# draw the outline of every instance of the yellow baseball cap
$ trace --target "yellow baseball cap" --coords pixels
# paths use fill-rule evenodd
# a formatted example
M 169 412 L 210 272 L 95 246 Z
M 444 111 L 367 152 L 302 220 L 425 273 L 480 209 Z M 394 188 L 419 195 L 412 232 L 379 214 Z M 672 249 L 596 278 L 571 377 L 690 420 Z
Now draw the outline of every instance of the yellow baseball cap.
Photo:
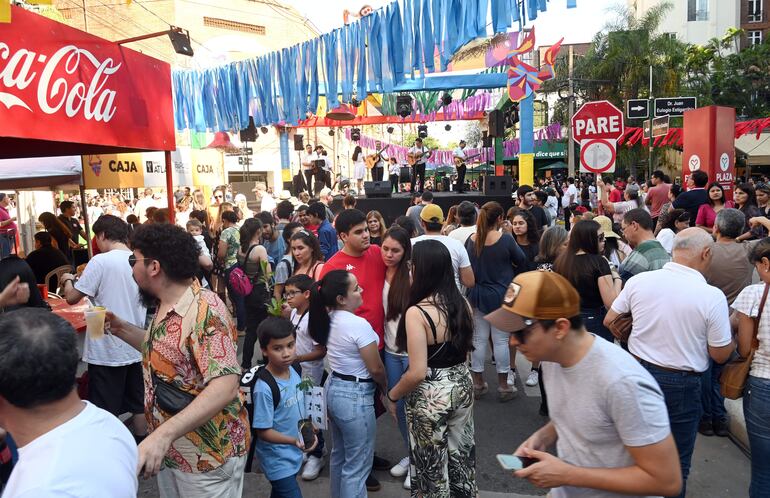
M 441 207 L 435 204 L 428 204 L 423 207 L 420 213 L 420 218 L 427 223 L 443 223 L 444 221 L 443 211 L 442 211 Z
M 566 278 L 557 273 L 542 271 L 531 271 L 519 275 L 512 281 L 507 290 L 500 308 L 485 316 L 486 320 L 501 331 L 512 332 L 522 330 L 528 325 L 524 320 L 555 320 L 561 318 L 571 318 L 580 314 L 580 297 L 578 293 Z

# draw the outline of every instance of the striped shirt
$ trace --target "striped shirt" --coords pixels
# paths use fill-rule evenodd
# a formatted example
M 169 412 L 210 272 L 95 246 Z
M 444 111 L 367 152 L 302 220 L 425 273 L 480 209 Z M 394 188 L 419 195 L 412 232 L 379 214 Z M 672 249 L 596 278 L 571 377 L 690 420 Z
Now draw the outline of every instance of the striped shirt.
M 657 240 L 652 239 L 643 242 L 637 246 L 621 264 L 619 268 L 619 274 L 624 283 L 633 276 L 643 272 L 661 269 L 667 263 L 671 261 L 671 257 Z

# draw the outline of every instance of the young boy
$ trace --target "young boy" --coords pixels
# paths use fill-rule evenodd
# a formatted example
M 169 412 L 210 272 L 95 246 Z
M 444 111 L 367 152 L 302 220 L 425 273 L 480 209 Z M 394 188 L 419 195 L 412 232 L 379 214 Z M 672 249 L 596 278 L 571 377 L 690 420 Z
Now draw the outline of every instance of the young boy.
M 324 367 L 323 360 L 326 353 L 325 347 L 314 342 L 308 333 L 308 313 L 310 289 L 313 282 L 311 277 L 307 275 L 294 275 L 287 280 L 285 285 L 284 294 L 291 309 L 290 319 L 296 333 L 296 361 L 300 362 L 302 377 L 311 379 L 316 387 L 322 385 Z M 323 434 L 319 431 L 317 448 L 309 455 L 301 476 L 303 480 L 310 481 L 317 478 L 324 465 L 323 455 L 324 447 Z
M 297 372 L 291 366 L 296 359 L 294 326 L 288 320 L 281 318 L 269 317 L 260 324 L 257 331 L 263 356 L 269 361 L 266 368 L 276 381 L 280 398 L 279 404 L 275 408 L 271 387 L 263 380 L 259 378 L 254 387 L 254 409 L 253 426 L 257 432 L 256 453 L 259 458 L 261 468 L 272 486 L 271 497 L 290 498 L 302 497 L 296 478 L 302 465 L 303 451 L 312 451 L 316 447 L 317 441 L 307 450 L 300 439 L 298 423 L 304 416 L 305 411 L 303 391 L 296 387 L 302 380 Z

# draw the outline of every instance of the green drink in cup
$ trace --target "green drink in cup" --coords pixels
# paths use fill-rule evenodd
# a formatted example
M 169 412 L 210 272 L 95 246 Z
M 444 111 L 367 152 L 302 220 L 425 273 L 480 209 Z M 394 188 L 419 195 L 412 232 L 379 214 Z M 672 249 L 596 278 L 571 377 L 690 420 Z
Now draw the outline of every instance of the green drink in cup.
M 106 313 L 106 308 L 100 306 L 96 306 L 84 312 L 85 314 L 87 329 L 86 331 L 91 339 L 102 339 L 104 336 L 104 329 Z

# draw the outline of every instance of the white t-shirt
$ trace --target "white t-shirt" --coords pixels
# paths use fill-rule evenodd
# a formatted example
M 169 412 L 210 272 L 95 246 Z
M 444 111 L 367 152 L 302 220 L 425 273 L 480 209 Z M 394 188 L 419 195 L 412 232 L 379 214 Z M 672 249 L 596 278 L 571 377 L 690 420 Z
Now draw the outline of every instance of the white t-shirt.
M 317 158 L 317 157 L 315 153 L 311 153 L 309 154 L 304 154 L 303 153 L 301 163 L 302 161 L 302 166 L 303 170 L 311 170 L 314 164 L 313 163 Z
M 394 320 L 385 320 L 384 325 L 384 334 L 385 350 L 390 353 L 406 356 L 406 352 L 398 352 L 398 348 L 396 346 L 396 340 L 398 325 L 400 320 L 400 316 Z M 383 287 L 383 308 L 386 316 L 387 315 L 388 305 L 388 297 L 390 290 L 390 283 L 386 280 Z
M 578 194 L 577 188 L 574 184 L 570 184 L 564 193 L 562 200 L 562 206 L 567 207 L 571 204 L 577 202 L 578 198 L 577 194 Z
M 680 370 L 700 372 L 706 371 L 709 366 L 708 346 L 721 347 L 730 344 L 732 338 L 726 297 L 721 290 L 708 284 L 705 279 L 698 271 L 674 262 L 668 262 L 660 270 L 644 272 L 631 277 L 610 308 L 617 313 L 631 312 L 633 319 L 632 330 L 629 339 L 629 351 L 637 357 L 659 366 Z M 672 310 L 669 314 L 660 310 Z
M 344 310 L 335 310 L 330 313 L 331 322 L 329 336 L 327 342 L 327 357 L 331 370 L 341 374 L 354 376 L 360 378 L 372 378 L 360 354 L 360 349 L 373 343 L 379 346 L 379 337 L 368 322 L 364 319 Z
M 476 225 L 470 226 L 461 226 L 451 231 L 447 236 L 458 241 L 464 245 L 467 240 L 472 234 L 476 232 Z
M 750 373 L 753 376 L 765 379 L 770 379 L 770 298 L 768 298 L 759 320 L 758 337 L 759 346 L 753 358 Z M 757 317 L 765 284 L 761 283 L 748 286 L 738 295 L 732 305 L 733 309 L 753 318 Z
M 262 194 L 260 207 L 261 211 L 265 211 L 271 213 L 276 209 L 277 205 L 275 199 L 268 193 L 266 192 Z
M 451 258 L 457 286 L 461 293 L 465 296 L 465 287 L 460 283 L 459 269 L 466 268 L 471 266 L 468 254 L 463 242 L 458 241 L 457 239 L 442 235 L 429 235 L 425 234 L 411 239 L 412 247 L 417 243 L 424 240 L 437 240 L 446 246 L 449 251 Z
M 302 315 L 298 314 L 296 309 L 292 309 L 290 319 L 295 328 L 296 334 L 296 355 L 303 355 L 311 353 L 318 344 L 309 335 L 308 327 L 309 313 Z M 311 378 L 316 386 L 320 386 L 323 373 L 323 358 L 315 361 L 301 362 L 300 364 L 302 368 L 302 376 Z
M 660 243 L 669 255 L 671 255 L 673 247 L 674 239 L 676 235 L 670 228 L 664 228 L 657 234 L 656 239 Z
M 463 148 L 458 147 L 453 150 L 453 158 L 459 158 L 463 160 L 464 161 L 465 160 L 467 156 Z
M 138 490 L 137 471 L 138 452 L 136 443 L 128 430 L 120 420 L 106 411 L 84 401 L 85 408 L 72 419 L 40 436 L 19 449 L 19 460 L 2 495 L 3 498 L 52 498 L 56 497 L 91 498 L 135 498 Z
M 90 297 L 96 306 L 102 306 L 124 320 L 144 330 L 147 309 L 141 304 L 138 287 L 132 276 L 132 270 L 128 262 L 130 251 L 121 249 L 115 249 L 108 252 L 96 255 L 88 263 L 81 277 L 74 285 L 77 290 Z M 91 339 L 86 333 L 82 361 L 92 364 L 106 366 L 122 366 L 140 362 L 142 358 L 141 353 L 122 340 L 108 333 L 101 339 Z

